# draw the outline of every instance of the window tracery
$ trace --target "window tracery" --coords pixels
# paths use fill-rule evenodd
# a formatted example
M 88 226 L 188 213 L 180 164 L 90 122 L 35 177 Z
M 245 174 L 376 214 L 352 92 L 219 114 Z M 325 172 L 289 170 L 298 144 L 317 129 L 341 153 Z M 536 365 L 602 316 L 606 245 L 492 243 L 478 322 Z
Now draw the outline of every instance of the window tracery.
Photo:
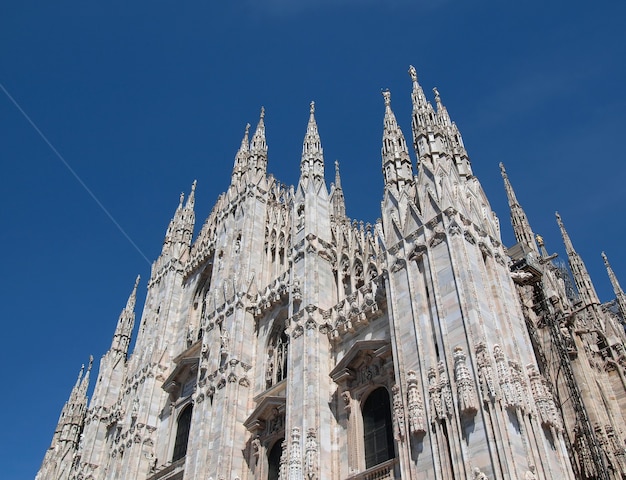
M 289 338 L 285 332 L 281 321 L 280 328 L 275 329 L 274 333 L 270 338 L 267 351 L 267 360 L 265 378 L 267 389 L 285 379 L 287 375 L 288 355 Z

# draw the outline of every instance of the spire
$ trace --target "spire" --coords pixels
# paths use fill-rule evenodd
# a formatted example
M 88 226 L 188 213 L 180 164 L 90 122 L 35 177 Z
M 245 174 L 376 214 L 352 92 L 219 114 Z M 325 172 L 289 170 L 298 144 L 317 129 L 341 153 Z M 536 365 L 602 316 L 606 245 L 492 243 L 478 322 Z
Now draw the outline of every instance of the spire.
M 337 219 L 345 218 L 345 200 L 342 189 L 341 185 L 341 181 L 339 167 L 339 163 L 336 159 L 334 163 L 335 167 L 335 179 L 334 188 L 331 195 L 331 202 L 333 210 L 333 216 Z
M 195 220 L 194 206 L 195 200 L 195 190 L 197 182 L 194 180 L 188 200 L 183 208 L 184 198 L 184 193 L 180 194 L 179 204 L 169 225 L 166 234 L 161 255 L 163 255 L 169 252 L 174 256 L 178 258 L 186 248 L 187 250 L 191 244 Z
M 427 101 L 422 88 L 418 82 L 417 72 L 414 66 L 410 65 L 408 71 L 413 83 L 412 93 L 412 97 L 413 111 L 423 109 L 427 109 L 429 105 Z
M 268 148 L 266 143 L 264 119 L 265 113 L 264 107 L 261 107 L 260 118 L 255 132 L 250 145 L 250 167 L 254 166 L 256 170 L 265 173 L 267 164 L 267 156 Z
M 250 144 L 248 136 L 249 135 L 250 123 L 246 124 L 243 140 L 242 138 L 240 147 L 236 154 L 235 159 L 233 170 L 233 180 L 240 178 L 242 174 L 246 171 L 248 165 L 248 161 L 250 153 Z
M 317 182 L 323 181 L 324 177 L 324 167 L 323 150 L 314 113 L 315 111 L 315 102 L 310 102 L 310 114 L 306 132 L 303 143 L 301 163 L 301 181 L 305 179 L 311 179 Z
M 584 305 L 600 304 L 599 300 L 592 282 L 584 263 L 573 247 L 572 243 L 561 219 L 560 215 L 556 211 L 557 222 L 561 231 L 566 250 L 571 271 L 578 291 L 581 299 Z
M 191 191 L 186 203 L 185 208 L 185 209 L 189 210 L 193 210 L 195 203 L 195 191 L 197 183 L 197 180 L 194 180 L 191 187 Z
M 391 92 L 387 90 L 382 92 L 384 98 L 385 110 L 382 145 L 381 156 L 382 154 L 382 167 L 385 185 L 395 185 L 399 190 L 406 184 L 411 182 L 413 178 L 413 173 L 412 166 L 404 136 L 396 120 L 396 118 L 391 108 Z
M 339 189 L 341 189 L 341 182 L 340 175 L 339 164 L 338 160 L 335 160 L 334 164 L 335 166 L 335 187 Z
M 610 265 L 606 255 L 603 251 L 601 254 L 609 276 L 616 298 L 617 304 L 620 310 L 623 320 L 626 321 L 626 296 L 619 283 L 617 278 Z
M 53 445 L 57 442 L 69 442 L 73 447 L 77 446 L 84 423 L 87 406 L 87 399 L 86 394 L 89 381 L 89 375 L 94 357 L 90 357 L 90 362 L 87 372 L 83 378 L 85 368 L 84 364 L 82 365 L 76 382 L 72 390 L 68 399 L 64 405 L 57 426 L 53 440 Z
M 565 228 L 561 218 L 558 212 L 555 212 L 556 219 L 561 232 L 562 236 L 568 256 L 572 253 L 576 254 L 573 245 L 569 236 Z
M 444 144 L 446 148 L 453 157 L 458 170 L 461 175 L 466 177 L 472 175 L 471 165 L 459 130 L 455 123 L 451 119 L 446 107 L 444 106 L 438 89 L 435 87 L 433 91 L 435 95 L 435 100 L 437 108 L 436 112 L 438 129 L 442 132 L 445 139 Z
M 436 150 L 434 134 L 437 121 L 435 112 L 431 104 L 427 101 L 422 88 L 418 82 L 417 74 L 414 67 L 410 65 L 409 70 L 413 85 L 411 97 L 413 106 L 412 111 L 412 127 L 413 143 L 418 159 L 418 165 L 423 157 L 431 156 L 434 148 Z
M 86 400 L 87 391 L 89 386 L 90 377 L 90 373 L 93 365 L 93 357 L 94 356 L 90 355 L 89 363 L 88 366 L 87 371 L 80 384 L 79 391 L 79 398 Z
M 433 91 L 435 95 L 435 100 L 437 108 L 437 115 L 439 122 L 442 126 L 450 127 L 452 123 L 446 107 L 443 105 L 440 94 L 436 86 L 435 88 L 434 86 Z
M 504 182 L 510 210 L 511 221 L 517 242 L 522 243 L 531 248 L 535 253 L 539 253 L 537 246 L 534 240 L 534 235 L 524 211 L 520 205 L 510 182 L 502 161 L 499 165 Z
M 141 277 L 138 275 L 131 293 L 128 298 L 126 306 L 120 314 L 117 326 L 115 331 L 110 351 L 122 353 L 125 357 L 128 352 L 128 348 L 130 343 L 134 326 L 135 316 L 135 311 L 137 288 Z

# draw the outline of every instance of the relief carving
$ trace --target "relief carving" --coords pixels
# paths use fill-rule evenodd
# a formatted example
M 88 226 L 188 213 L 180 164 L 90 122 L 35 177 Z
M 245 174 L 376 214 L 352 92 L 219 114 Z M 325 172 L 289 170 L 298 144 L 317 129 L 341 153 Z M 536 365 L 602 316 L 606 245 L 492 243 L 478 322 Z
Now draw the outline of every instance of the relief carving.
M 473 415 L 478 411 L 473 378 L 466 363 L 466 356 L 461 347 L 457 346 L 454 350 L 453 356 L 455 365 L 454 364 L 455 379 L 457 390 L 459 409 L 462 414 Z
M 408 378 L 407 382 L 408 388 L 407 397 L 408 403 L 409 425 L 410 434 L 415 435 L 425 434 L 426 430 L 425 414 L 423 402 L 419 390 L 416 373 L 410 370 L 407 374 Z

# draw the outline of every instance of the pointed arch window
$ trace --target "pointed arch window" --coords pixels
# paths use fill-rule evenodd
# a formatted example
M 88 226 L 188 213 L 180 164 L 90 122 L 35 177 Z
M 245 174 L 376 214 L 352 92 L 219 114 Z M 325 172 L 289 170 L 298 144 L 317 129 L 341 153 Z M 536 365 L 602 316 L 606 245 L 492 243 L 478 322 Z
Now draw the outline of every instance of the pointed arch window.
M 177 425 L 177 429 L 173 453 L 172 462 L 174 462 L 186 456 L 191 424 L 192 410 L 193 406 L 189 403 L 178 417 Z
M 362 409 L 364 440 L 366 469 L 372 467 L 395 457 L 393 432 L 389 393 L 385 387 L 380 387 L 369 394 L 363 405 Z
M 267 352 L 266 387 L 267 389 L 274 385 L 285 379 L 287 375 L 288 354 L 289 338 L 284 331 L 284 326 L 280 328 L 276 329 L 275 333 L 270 339 Z

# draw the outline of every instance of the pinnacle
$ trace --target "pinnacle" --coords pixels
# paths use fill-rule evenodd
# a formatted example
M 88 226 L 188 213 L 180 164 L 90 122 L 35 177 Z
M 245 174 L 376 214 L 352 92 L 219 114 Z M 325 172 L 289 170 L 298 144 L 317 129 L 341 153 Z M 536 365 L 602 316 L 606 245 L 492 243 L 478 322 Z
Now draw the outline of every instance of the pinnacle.
M 265 136 L 265 127 L 264 123 L 265 111 L 264 107 L 261 107 L 260 116 L 258 124 L 250 145 L 250 152 L 254 155 L 267 156 L 267 148 Z

